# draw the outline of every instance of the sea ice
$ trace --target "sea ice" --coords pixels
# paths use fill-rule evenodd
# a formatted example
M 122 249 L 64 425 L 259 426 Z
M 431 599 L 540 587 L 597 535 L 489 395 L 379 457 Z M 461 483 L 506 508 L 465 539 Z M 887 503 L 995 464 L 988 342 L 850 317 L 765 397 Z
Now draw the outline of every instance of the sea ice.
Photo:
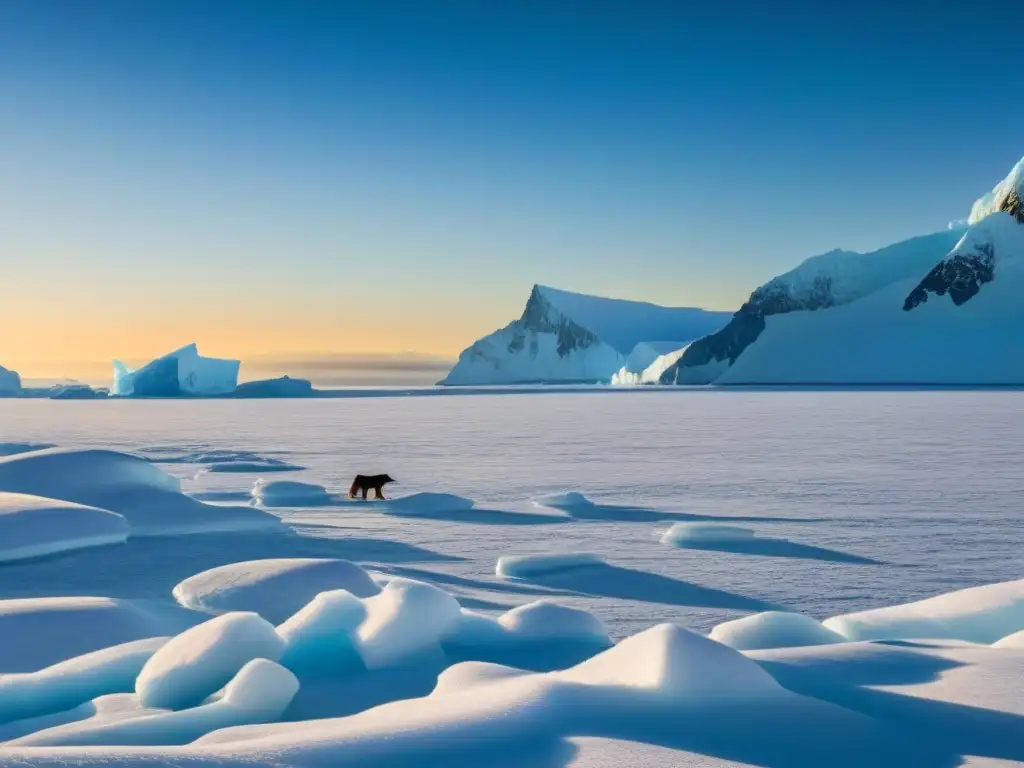
M 603 560 L 597 555 L 585 553 L 557 553 L 516 556 L 503 556 L 499 558 L 496 567 L 496 575 L 508 578 L 525 578 L 541 574 L 556 572 L 603 564 Z
M 468 510 L 474 507 L 474 500 L 449 493 L 422 492 L 391 499 L 386 502 L 385 509 L 390 515 L 427 516 L 437 513 Z
M 1024 579 L 958 590 L 916 602 L 841 615 L 826 620 L 823 626 L 851 640 L 908 639 L 957 639 L 971 642 L 990 644 L 1024 628 Z
M 825 627 L 813 618 L 801 614 L 778 611 L 768 611 L 721 623 L 714 627 L 709 635 L 712 639 L 741 651 L 787 647 L 798 647 L 847 642 L 845 637 Z
M 252 612 L 235 612 L 213 618 L 174 637 L 149 660 L 138 675 L 135 689 L 142 704 L 148 707 L 181 709 L 195 706 L 220 689 L 249 661 L 261 658 L 276 661 L 284 654 L 285 643 L 269 622 Z
M 292 673 L 280 665 L 264 658 L 258 658 L 247 662 L 227 685 L 220 699 L 193 708 L 177 711 L 142 712 L 136 717 L 107 719 L 95 717 L 40 731 L 13 741 L 11 746 L 161 745 L 177 745 L 186 744 L 209 732 L 233 726 L 274 722 L 281 717 L 299 689 L 299 682 Z
M 49 555 L 66 551 L 124 542 L 129 534 L 129 524 L 121 515 L 94 507 L 18 493 L 0 492 L 0 562 L 7 562 Z
M 192 609 L 214 614 L 235 611 L 251 611 L 276 624 L 285 620 L 303 608 L 321 592 L 343 589 L 358 597 L 369 597 L 380 593 L 380 588 L 367 572 L 349 561 L 338 559 L 283 558 L 238 562 L 217 567 L 192 576 L 176 585 L 172 593 L 179 604 Z
M 85 505 L 118 513 L 128 521 L 131 536 L 156 536 L 198 532 L 264 529 L 286 530 L 278 517 L 251 507 L 234 507 L 205 504 L 182 494 L 179 480 L 140 457 L 107 450 L 89 449 L 46 449 L 0 458 L 0 491 L 27 494 Z
M 427 583 L 396 577 L 386 585 L 379 595 L 363 600 L 367 614 L 355 634 L 356 648 L 368 669 L 377 669 L 394 665 L 440 650 L 440 643 L 446 633 L 461 617 L 461 608 L 455 598 L 447 592 Z
M 317 484 L 294 481 L 266 481 L 261 478 L 256 481 L 251 494 L 254 502 L 262 506 L 281 507 L 296 507 L 319 506 L 330 503 L 332 497 L 324 487 Z

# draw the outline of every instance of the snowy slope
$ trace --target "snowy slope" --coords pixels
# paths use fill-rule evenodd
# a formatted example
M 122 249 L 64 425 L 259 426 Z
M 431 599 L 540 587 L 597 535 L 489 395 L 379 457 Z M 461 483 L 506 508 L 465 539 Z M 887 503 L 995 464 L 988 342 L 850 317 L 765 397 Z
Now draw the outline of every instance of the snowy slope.
M 964 231 L 951 230 L 906 240 L 866 254 L 837 250 L 809 258 L 791 271 L 777 277 L 755 290 L 724 328 L 691 344 L 676 365 L 667 369 L 661 379 L 662 383 L 703 384 L 715 381 L 761 336 L 772 317 L 795 313 L 799 314 L 846 305 L 902 280 L 918 277 L 929 269 L 957 243 Z
M 1024 383 L 1024 308 L 1020 300 L 1024 287 L 1024 206 L 1021 201 L 1024 184 L 1024 160 L 994 190 L 974 204 L 970 226 L 948 254 L 921 277 L 900 280 L 857 301 L 813 314 L 799 313 L 767 317 L 760 338 L 716 381 L 721 384 L 897 384 L 1014 385 Z
M 501 384 L 536 382 L 583 382 L 608 381 L 625 363 L 639 343 L 649 342 L 681 348 L 687 342 L 716 330 L 727 321 L 728 313 L 689 308 L 669 308 L 647 303 L 583 295 L 537 285 L 533 288 L 521 318 L 476 342 L 461 354 L 458 361 L 442 385 Z

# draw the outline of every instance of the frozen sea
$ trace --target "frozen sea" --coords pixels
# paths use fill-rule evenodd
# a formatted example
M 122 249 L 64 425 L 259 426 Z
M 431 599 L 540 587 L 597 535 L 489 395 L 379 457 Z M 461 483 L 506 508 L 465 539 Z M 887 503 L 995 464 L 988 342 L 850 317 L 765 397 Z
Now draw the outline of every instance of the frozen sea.
M 1024 576 L 1021 447 L 1024 430 L 1024 393 L 1004 391 L 606 391 L 438 396 L 385 396 L 300 400 L 90 401 L 0 400 L 0 441 L 112 448 L 170 461 L 159 466 L 184 479 L 184 490 L 206 499 L 240 502 L 260 473 L 216 473 L 184 460 L 215 450 L 280 459 L 306 468 L 263 477 L 317 483 L 343 493 L 355 473 L 389 473 L 400 482 L 388 489 L 395 496 L 422 491 L 450 492 L 475 499 L 477 509 L 425 518 L 387 516 L 371 506 L 344 505 L 270 510 L 292 524 L 299 535 L 220 534 L 129 540 L 129 544 L 0 567 L 0 598 L 48 595 L 98 595 L 172 602 L 171 589 L 189 575 L 224 563 L 267 557 L 342 557 L 377 570 L 437 583 L 471 607 L 495 612 L 548 595 L 597 614 L 617 640 L 668 620 L 699 631 L 752 611 L 782 608 L 821 618 Z M 600 554 L 609 565 L 518 583 L 494 576 L 498 556 L 573 552 Z M 756 530 L 756 544 L 716 544 L 702 550 L 670 548 L 659 537 L 674 521 L 723 521 Z M 529 501 L 538 494 L 576 490 L 597 503 L 583 515 L 541 514 Z

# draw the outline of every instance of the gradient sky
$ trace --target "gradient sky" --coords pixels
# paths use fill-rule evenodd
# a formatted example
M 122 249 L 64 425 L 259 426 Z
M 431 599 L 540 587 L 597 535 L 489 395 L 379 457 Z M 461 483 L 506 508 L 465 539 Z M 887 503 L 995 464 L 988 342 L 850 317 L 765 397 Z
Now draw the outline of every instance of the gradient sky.
M 867 249 L 946 227 L 1024 155 L 1024 104 L 1018 90 L 1020 10 L 1007 2 L 952 5 L 894 3 L 503 1 L 372 2 L 136 0 L 3 0 L 0 17 L 0 362 L 30 377 L 107 378 L 111 357 L 140 361 L 195 339 L 205 354 L 299 361 L 326 355 L 364 361 L 408 351 L 445 358 L 518 315 L 533 283 L 675 305 L 734 308 L 761 282 L 831 247 Z

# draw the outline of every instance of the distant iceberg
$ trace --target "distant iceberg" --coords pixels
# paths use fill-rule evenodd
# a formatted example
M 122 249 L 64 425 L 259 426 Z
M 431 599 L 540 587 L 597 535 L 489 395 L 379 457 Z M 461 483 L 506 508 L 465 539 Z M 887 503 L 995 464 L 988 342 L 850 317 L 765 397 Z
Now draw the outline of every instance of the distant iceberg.
M 18 394 L 21 390 L 21 380 L 18 373 L 0 366 L 0 396 Z
M 192 343 L 157 359 L 136 370 L 131 369 L 119 360 L 114 360 L 114 376 L 111 394 L 124 396 L 172 397 L 184 395 L 220 395 L 234 392 L 237 386 L 240 361 L 205 357 L 200 355 L 196 344 Z

